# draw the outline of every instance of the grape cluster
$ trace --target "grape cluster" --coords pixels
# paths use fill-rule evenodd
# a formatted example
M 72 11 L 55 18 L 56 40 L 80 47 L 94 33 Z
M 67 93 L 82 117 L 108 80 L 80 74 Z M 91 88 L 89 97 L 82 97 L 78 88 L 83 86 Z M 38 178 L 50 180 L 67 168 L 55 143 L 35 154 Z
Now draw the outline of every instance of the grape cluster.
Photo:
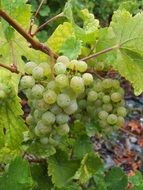
M 123 96 L 123 92 L 117 80 L 106 79 L 102 81 L 95 80 L 91 74 L 87 72 L 87 66 L 86 62 L 82 61 L 74 60 L 70 61 L 66 56 L 60 56 L 57 60 L 53 68 L 51 68 L 49 64 L 45 63 L 41 63 L 38 65 L 33 62 L 28 62 L 25 66 L 25 71 L 27 75 L 23 76 L 20 81 L 20 87 L 26 95 L 28 99 L 28 102 L 31 108 L 31 113 L 27 116 L 26 121 L 32 131 L 37 139 L 43 144 L 54 143 L 54 139 L 58 138 L 69 133 L 70 129 L 70 124 L 71 118 L 77 120 L 85 121 L 85 119 L 97 121 L 99 125 L 103 127 L 116 125 L 120 125 L 124 122 L 124 118 L 126 111 L 124 107 Z

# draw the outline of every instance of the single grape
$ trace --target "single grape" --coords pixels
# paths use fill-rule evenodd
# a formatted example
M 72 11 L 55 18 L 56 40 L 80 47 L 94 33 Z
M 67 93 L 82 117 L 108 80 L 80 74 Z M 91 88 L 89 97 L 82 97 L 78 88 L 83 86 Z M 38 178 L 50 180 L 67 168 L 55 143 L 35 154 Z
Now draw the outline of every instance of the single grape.
M 115 92 L 111 94 L 111 100 L 116 103 L 121 101 L 122 97 L 120 93 L 116 92 Z
M 55 116 L 52 112 L 48 111 L 46 112 L 42 115 L 42 122 L 46 125 L 50 125 L 54 124 L 55 120 Z
M 35 80 L 39 80 L 43 79 L 44 75 L 44 69 L 42 67 L 38 66 L 36 66 L 32 71 L 32 75 Z
M 112 114 L 108 115 L 107 119 L 107 123 L 111 125 L 113 125 L 117 123 L 118 119 L 116 115 L 115 114 Z
M 61 113 L 62 111 L 62 109 L 56 104 L 55 104 L 51 106 L 50 111 L 54 114 L 56 115 Z
M 29 125 L 34 125 L 35 123 L 33 116 L 30 114 L 26 117 L 26 123 Z
M 125 117 L 127 113 L 126 108 L 122 107 L 118 107 L 117 110 L 118 117 L 119 116 Z
M 66 71 L 66 65 L 64 63 L 60 62 L 56 63 L 54 66 L 54 70 L 56 75 L 60 74 L 64 74 Z
M 91 85 L 93 82 L 93 76 L 89 73 L 84 73 L 82 76 L 84 83 L 85 86 Z
M 61 106 L 59 107 L 64 108 L 70 105 L 70 101 L 71 101 L 69 96 L 66 94 L 59 94 L 57 97 L 57 102 L 58 106 Z
M 125 121 L 125 119 L 121 116 L 118 117 L 118 122 L 117 122 L 119 127 L 124 125 Z
M 48 144 L 49 141 L 48 137 L 41 137 L 40 139 L 40 143 L 44 145 Z
M 33 114 L 35 121 L 37 122 L 41 119 L 43 112 L 39 111 L 41 110 L 36 109 Z
M 78 105 L 80 109 L 85 109 L 87 105 L 87 101 L 84 99 L 82 99 L 78 101 Z
M 98 94 L 98 98 L 102 100 L 105 94 L 103 93 L 105 92 L 99 92 Z
M 95 83 L 93 87 L 93 90 L 97 91 L 95 92 L 99 92 L 103 91 L 102 83 L 103 82 L 99 81 Z
M 32 74 L 32 70 L 38 65 L 34 62 L 30 62 L 32 61 L 28 62 L 25 64 L 25 73 L 30 74 Z
M 31 90 L 31 94 L 33 98 L 37 99 L 41 99 L 43 95 L 44 89 L 44 87 L 42 85 L 38 84 L 37 84 L 33 86 Z
M 65 66 L 66 64 L 66 68 L 68 66 L 70 61 L 69 61 L 68 57 L 64 56 L 59 56 L 57 59 L 57 63 L 60 62 L 62 62 Z
M 88 66 L 87 67 L 87 63 L 84 61 L 78 61 L 76 66 L 78 71 L 82 73 L 86 71 Z
M 49 109 L 49 105 L 43 100 L 45 99 L 39 99 L 41 100 L 36 100 L 36 108 L 42 111 L 45 111 Z
M 85 89 L 84 84 L 84 82 L 82 78 L 77 76 L 76 76 L 72 77 L 72 78 L 70 82 L 70 86 L 73 90 L 74 92 L 78 94 L 83 93 Z
M 57 75 L 55 79 L 57 86 L 61 89 L 67 88 L 69 85 L 69 81 L 68 77 L 64 74 L 61 74 Z
M 101 107 L 102 105 L 102 101 L 99 99 L 97 99 L 94 104 L 96 107 Z
M 111 102 L 109 101 L 111 100 L 109 95 L 104 95 L 102 98 L 103 103 L 107 104 L 107 103 Z
M 98 96 L 98 95 L 95 91 L 91 90 L 88 94 L 87 96 L 87 100 L 90 102 L 95 102 L 97 100 Z
M 94 65 L 94 69 L 97 71 L 103 71 L 104 69 L 104 63 L 102 62 L 98 62 Z
M 61 113 L 56 116 L 56 120 L 57 124 L 61 125 L 67 123 L 68 123 L 69 119 L 69 116 L 67 114 Z
M 51 126 L 47 126 L 43 124 L 41 120 L 39 121 L 38 122 L 34 130 L 35 131 L 35 135 L 38 136 L 42 136 L 50 133 L 51 131 Z
M 70 115 L 76 112 L 78 108 L 78 106 L 76 100 L 72 100 L 70 103 L 70 105 L 65 108 L 64 107 L 64 112 L 69 115 Z
M 43 71 L 44 78 L 45 77 L 47 77 L 51 76 L 52 70 L 51 72 L 51 67 L 48 63 L 44 62 L 43 62 L 39 64 L 39 67 L 43 68 L 44 73 Z
M 32 76 L 23 76 L 20 81 L 20 85 L 21 89 L 26 89 L 31 88 L 35 85 L 35 81 Z
M 57 95 L 54 91 L 50 90 L 48 90 L 43 93 L 43 98 L 46 103 L 50 104 L 54 104 L 55 103 L 57 99 Z
M 117 80 L 112 80 L 112 87 L 115 89 L 119 89 L 120 87 L 120 82 Z
M 104 89 L 108 89 L 112 87 L 112 79 L 104 79 L 102 82 L 102 86 Z
M 68 124 L 67 123 L 65 124 L 58 126 L 57 130 L 58 134 L 62 136 L 68 134 L 70 130 L 70 128 Z
M 58 90 L 59 90 L 55 80 L 50 80 L 52 81 L 49 81 L 46 88 L 47 88 L 54 91 L 58 92 Z
M 77 69 L 78 60 L 77 62 L 77 60 L 73 60 L 69 63 L 68 68 L 74 71 L 78 70 Z
M 113 108 L 112 104 L 103 104 L 102 109 L 103 107 L 103 110 L 109 113 L 112 112 Z
M 98 114 L 99 119 L 104 120 L 106 120 L 108 116 L 108 113 L 107 112 L 103 110 L 104 111 L 100 111 Z

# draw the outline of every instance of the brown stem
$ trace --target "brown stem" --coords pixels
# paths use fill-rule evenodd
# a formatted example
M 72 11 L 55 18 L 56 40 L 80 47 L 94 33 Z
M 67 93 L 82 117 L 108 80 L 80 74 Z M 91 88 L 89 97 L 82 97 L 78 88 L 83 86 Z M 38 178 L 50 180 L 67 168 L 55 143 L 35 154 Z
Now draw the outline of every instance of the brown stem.
M 37 9 L 35 14 L 34 17 L 35 18 L 39 12 L 45 0 L 41 0 L 40 4 Z
M 101 51 L 94 54 L 88 56 L 81 59 L 82 61 L 86 61 L 90 59 L 95 58 L 103 54 L 116 49 L 119 48 L 119 45 L 115 45 L 115 46 L 110 47 Z
M 63 17 L 64 16 L 63 12 L 55 16 L 48 20 L 36 29 L 36 31 L 31 35 L 34 36 L 46 26 L 51 22 L 57 19 L 58 18 Z
M 90 73 L 97 76 L 97 78 L 98 78 L 102 80 L 104 79 L 101 75 L 100 77 L 100 73 L 99 75 L 94 69 L 88 69 L 86 72 Z
M 18 73 L 20 73 L 15 66 L 16 65 L 9 66 L 5 65 L 1 63 L 0 62 L 0 67 L 2 67 L 14 73 L 20 74 Z
M 59 56 L 53 52 L 52 51 L 51 49 L 43 44 L 42 44 L 36 40 L 31 37 L 18 23 L 14 20 L 4 11 L 0 9 L 0 16 L 5 20 L 19 33 L 32 45 L 30 46 L 36 50 L 39 50 L 50 56 L 50 55 L 54 55 L 53 56 L 55 59 Z

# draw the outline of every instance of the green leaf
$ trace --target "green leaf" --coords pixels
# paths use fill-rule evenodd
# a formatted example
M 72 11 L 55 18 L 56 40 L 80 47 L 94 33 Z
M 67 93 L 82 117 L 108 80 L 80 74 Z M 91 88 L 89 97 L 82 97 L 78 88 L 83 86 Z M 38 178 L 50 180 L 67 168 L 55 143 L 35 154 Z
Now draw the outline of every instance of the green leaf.
M 142 176 L 141 172 L 137 171 L 134 176 L 129 177 L 129 180 L 133 187 L 132 190 L 142 190 L 143 188 L 143 174 Z
M 105 180 L 107 184 L 107 190 L 116 190 L 118 186 L 118 190 L 125 190 L 128 184 L 128 180 L 127 176 L 123 171 L 121 168 L 118 167 L 114 168 L 106 174 Z
M 51 36 L 48 40 L 48 42 L 47 42 L 50 47 L 57 53 L 59 53 L 59 52 L 61 49 L 64 43 L 69 37 L 74 36 L 74 31 L 71 23 L 67 22 L 63 22 L 65 23 L 59 25 Z
M 69 37 L 63 44 L 61 49 L 60 52 L 61 53 L 66 56 L 70 59 L 72 60 L 73 59 L 77 59 L 78 55 L 80 55 L 81 51 L 81 41 L 76 39 L 75 37 Z
M 3 190 L 12 190 L 10 189 L 19 190 L 28 190 L 33 186 L 33 182 L 31 176 L 30 170 L 28 162 L 19 157 L 16 157 L 10 164 L 8 170 L 4 173 L 2 177 L 0 177 L 0 189 Z
M 119 45 L 119 49 L 117 52 L 117 60 L 112 64 L 114 69 L 117 69 L 121 75 L 131 82 L 133 86 L 135 91 L 135 95 L 138 95 L 142 93 L 143 89 L 142 81 L 143 75 L 143 61 L 142 63 L 143 55 L 143 32 L 142 34 L 143 28 L 143 13 L 139 13 L 136 15 L 132 17 L 130 13 L 124 10 L 119 10 L 114 13 L 110 26 L 113 30 L 114 35 L 115 43 Z
M 79 159 L 83 158 L 85 155 L 85 154 L 89 153 L 93 151 L 93 147 L 89 138 L 85 135 L 81 136 L 77 139 L 76 140 L 73 148 L 73 152 L 75 156 Z
M 73 160 L 68 160 L 68 156 L 63 152 L 58 151 L 55 155 L 50 157 L 48 160 L 48 175 L 52 177 L 52 181 L 55 185 L 56 187 L 60 188 L 66 186 L 71 180 L 75 174 L 75 173 L 79 167 L 79 161 Z
M 74 22 L 72 8 L 73 8 L 70 0 L 65 4 L 65 6 L 63 12 L 65 17 L 72 23 Z
M 86 154 L 81 162 L 81 166 L 80 167 L 76 173 L 74 177 L 75 179 L 79 179 L 80 181 L 80 183 L 85 183 L 94 175 L 98 172 L 99 172 L 99 170 L 103 169 L 103 165 L 102 161 L 98 155 L 96 153 L 92 152 L 93 153 Z

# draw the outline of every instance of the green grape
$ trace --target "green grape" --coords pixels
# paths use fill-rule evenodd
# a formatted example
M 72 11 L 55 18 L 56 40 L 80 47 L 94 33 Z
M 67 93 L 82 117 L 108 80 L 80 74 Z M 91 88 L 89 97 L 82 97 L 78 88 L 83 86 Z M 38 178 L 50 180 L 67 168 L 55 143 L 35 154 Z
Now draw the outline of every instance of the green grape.
M 43 100 L 45 99 L 39 99 L 41 100 L 36 100 L 36 108 L 42 111 L 45 111 L 49 109 L 49 105 Z
M 68 57 L 64 56 L 59 56 L 57 59 L 57 63 L 60 62 L 61 62 L 66 65 L 66 68 L 68 66 L 70 61 L 69 61 Z
M 29 125 L 34 125 L 35 123 L 33 116 L 30 114 L 26 117 L 26 123 Z
M 93 114 L 95 110 L 95 106 L 87 106 L 87 108 L 86 109 L 89 114 Z
M 102 82 L 102 86 L 104 89 L 108 89 L 112 87 L 112 79 L 104 79 Z
M 118 90 L 118 94 L 119 93 L 122 95 L 120 96 L 124 96 L 124 89 L 123 88 L 119 88 Z
M 106 128 L 108 125 L 106 121 L 104 120 L 99 120 L 99 126 L 102 128 Z
M 106 103 L 104 104 L 110 103 L 110 99 L 111 100 L 109 95 L 104 95 L 102 98 L 103 103 Z
M 112 104 L 103 104 L 102 109 L 103 107 L 103 110 L 109 113 L 113 110 L 113 108 Z
M 32 71 L 32 75 L 35 80 L 39 80 L 43 79 L 44 75 L 44 69 L 42 67 L 38 66 L 36 66 Z
M 104 63 L 102 62 L 97 62 L 94 67 L 95 70 L 98 71 L 103 71 L 104 69 Z
M 55 103 L 57 99 L 57 95 L 54 91 L 50 90 L 48 90 L 43 93 L 43 98 L 46 103 L 50 104 L 54 104 Z
M 118 107 L 117 110 L 118 117 L 119 116 L 125 117 L 127 113 L 126 110 L 126 108 L 122 107 Z
M 58 90 L 59 90 L 55 80 L 50 80 L 52 81 L 49 81 L 46 88 L 47 88 L 54 91 L 58 92 Z
M 30 74 L 32 74 L 32 70 L 38 65 L 34 62 L 30 62 L 32 61 L 28 62 L 25 64 L 25 73 Z
M 68 77 L 64 74 L 61 74 L 57 75 L 55 79 L 57 86 L 61 89 L 67 88 L 69 85 L 69 81 Z
M 68 124 L 66 123 L 62 125 L 59 125 L 57 129 L 58 134 L 62 136 L 68 134 L 70 130 L 70 128 Z
M 42 115 L 42 122 L 46 125 L 50 125 L 54 124 L 55 120 L 55 115 L 52 113 L 48 111 L 46 112 Z
M 39 121 L 38 122 L 34 130 L 35 131 L 35 135 L 38 136 L 42 136 L 50 133 L 51 131 L 51 126 L 47 126 L 43 124 L 41 120 Z
M 51 106 L 50 111 L 54 114 L 56 115 L 61 113 L 62 111 L 62 109 L 56 104 L 55 104 Z
M 78 62 L 77 60 L 73 60 L 69 63 L 68 68 L 75 71 L 77 70 L 77 66 Z
M 97 92 L 101 92 L 103 90 L 102 86 L 102 82 L 100 81 L 99 81 L 95 83 L 93 87 L 93 91 L 94 90 Z
M 97 99 L 94 104 L 96 107 L 101 107 L 102 105 L 102 101 L 99 99 Z
M 87 100 L 90 102 L 95 102 L 97 100 L 98 96 L 98 95 L 95 91 L 91 90 L 88 94 L 87 96 Z
M 91 85 L 93 82 L 93 76 L 89 73 L 84 73 L 82 76 L 84 83 L 85 86 Z
M 36 99 L 41 99 L 43 97 L 44 87 L 42 86 L 43 85 L 37 84 L 33 86 L 31 92 L 32 97 Z
M 118 126 L 123 126 L 125 122 L 125 121 L 124 117 L 120 116 L 116 119 L 118 119 L 117 124 L 118 122 Z
M 104 120 L 106 120 L 108 116 L 108 113 L 107 112 L 103 110 L 104 111 L 100 111 L 98 114 L 99 119 Z
M 43 111 L 42 113 L 40 110 L 36 109 L 33 114 L 34 116 L 34 118 L 36 122 L 40 120 L 42 116 Z
M 78 61 L 76 67 L 78 71 L 82 73 L 86 71 L 88 66 L 87 67 L 87 63 L 84 61 Z
M 56 123 L 60 125 L 67 123 L 68 123 L 69 120 L 69 116 L 67 114 L 61 113 L 57 115 L 56 118 Z
M 119 89 L 120 87 L 120 82 L 117 80 L 112 80 L 112 87 L 115 89 Z
M 68 114 L 69 115 L 70 115 L 76 112 L 78 108 L 78 106 L 76 100 L 72 100 L 70 103 L 70 105 L 65 108 L 64 107 L 64 112 Z
M 70 82 L 70 86 L 74 92 L 78 94 L 83 93 L 85 89 L 83 79 L 82 78 L 77 76 L 73 76 Z
M 32 76 L 23 76 L 20 81 L 20 85 L 21 89 L 26 89 L 31 88 L 35 85 L 35 81 Z
M 43 71 L 44 78 L 45 77 L 49 77 L 50 76 L 52 72 L 51 67 L 48 63 L 44 62 L 43 62 L 39 64 L 39 67 L 43 68 L 44 73 Z
M 116 103 L 121 101 L 122 97 L 120 93 L 116 92 L 115 92 L 111 94 L 111 100 Z
M 98 98 L 102 100 L 105 94 L 103 93 L 105 92 L 99 92 L 98 94 Z
M 113 125 L 117 123 L 118 119 L 116 115 L 115 114 L 112 114 L 108 115 L 107 119 L 107 123 L 111 125 Z
M 44 145 L 48 144 L 49 141 L 48 137 L 41 137 L 40 139 L 40 143 Z
M 61 106 L 59 107 L 64 108 L 70 105 L 70 101 L 71 101 L 69 96 L 66 94 L 59 94 L 57 97 L 57 102 L 58 106 Z
M 66 65 L 63 63 L 59 62 L 54 65 L 54 70 L 56 75 L 60 74 L 64 74 L 66 71 Z
M 85 109 L 87 105 L 87 101 L 84 99 L 82 99 L 78 101 L 78 105 L 80 109 Z
M 8 96 L 6 94 L 5 91 L 0 89 L 0 100 L 2 100 Z

